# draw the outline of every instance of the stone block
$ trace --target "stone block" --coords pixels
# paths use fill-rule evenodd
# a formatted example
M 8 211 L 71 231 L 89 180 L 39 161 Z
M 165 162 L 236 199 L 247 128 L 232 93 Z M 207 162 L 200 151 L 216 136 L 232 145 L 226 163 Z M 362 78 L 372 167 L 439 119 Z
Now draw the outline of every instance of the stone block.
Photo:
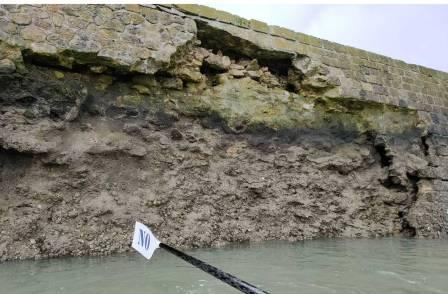
M 276 26 L 270 26 L 270 34 L 276 36 L 282 37 L 290 40 L 294 40 L 296 39 L 296 35 L 297 33 L 293 31 L 282 27 Z
M 28 25 L 31 23 L 32 19 L 30 15 L 28 14 L 22 13 L 18 13 L 16 14 L 11 14 L 11 19 L 15 24 L 22 25 Z
M 297 40 L 299 42 L 307 44 L 313 46 L 318 47 L 322 47 L 321 39 L 311 36 L 301 33 L 296 32 L 295 35 L 295 40 Z
M 270 32 L 270 28 L 268 24 L 267 23 L 252 19 L 251 21 L 250 19 L 250 28 L 255 31 L 260 32 L 266 33 L 269 34 Z
M 309 47 L 309 45 L 297 42 L 295 42 L 293 46 L 294 50 L 293 51 L 298 53 L 302 55 L 308 55 L 310 45 Z
M 250 21 L 246 19 L 236 16 L 232 15 L 232 24 L 233 24 L 240 27 L 246 28 L 250 28 Z M 220 15 L 218 18 L 218 20 L 220 20 L 225 16 L 227 16 L 227 14 L 223 14 L 225 15 Z
M 20 35 L 24 40 L 27 40 L 37 42 L 43 42 L 46 38 L 46 32 L 42 29 L 35 26 L 29 26 L 25 27 L 21 30 Z
M 216 9 L 209 7 L 201 5 L 191 4 L 176 4 L 175 6 L 180 9 L 180 10 L 189 14 L 197 15 L 202 17 L 211 19 L 216 20 L 218 17 L 219 12 Z

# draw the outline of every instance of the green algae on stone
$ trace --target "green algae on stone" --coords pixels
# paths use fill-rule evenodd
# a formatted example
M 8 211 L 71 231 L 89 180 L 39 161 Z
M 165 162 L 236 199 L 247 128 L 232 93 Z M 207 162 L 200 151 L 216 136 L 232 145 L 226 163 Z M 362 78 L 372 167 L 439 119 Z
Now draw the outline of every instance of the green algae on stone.
M 54 71 L 54 75 L 56 79 L 63 79 L 65 76 L 63 72 L 59 71 Z
M 105 75 L 101 75 L 99 76 L 95 76 L 94 81 L 95 89 L 99 90 L 100 91 L 105 91 L 113 82 L 113 77 L 111 76 Z
M 143 104 L 144 100 L 143 96 L 141 95 L 121 95 L 123 96 L 118 96 L 116 100 L 119 107 L 120 106 L 140 106 Z
M 420 122 L 416 110 L 405 108 L 369 101 L 363 101 L 355 99 L 339 98 L 319 98 L 316 105 L 320 112 L 329 114 L 338 120 L 342 121 L 345 125 L 350 124 L 354 125 L 359 132 L 364 132 L 372 130 L 384 133 L 402 133 L 408 130 L 417 128 Z
M 147 95 L 151 94 L 150 90 L 146 87 L 142 85 L 136 84 L 137 85 L 133 85 L 132 88 L 133 88 L 140 94 Z
M 416 111 L 368 101 L 352 101 L 342 98 L 317 98 L 303 97 L 280 88 L 269 88 L 249 78 L 230 80 L 213 88 L 209 88 L 197 95 L 177 95 L 179 111 L 190 116 L 208 116 L 213 115 L 217 116 L 231 129 L 244 129 L 249 131 L 254 129 L 258 129 L 262 126 L 274 131 L 312 128 L 310 129 L 336 128 L 363 133 L 369 131 L 376 131 L 382 133 L 402 133 L 416 128 L 419 122 Z
M 11 45 L 1 40 L 0 41 L 0 60 L 3 60 L 3 66 L 8 68 L 11 69 L 15 69 L 12 72 L 14 71 L 23 72 L 25 71 L 25 67 L 23 59 L 22 53 L 19 47 Z

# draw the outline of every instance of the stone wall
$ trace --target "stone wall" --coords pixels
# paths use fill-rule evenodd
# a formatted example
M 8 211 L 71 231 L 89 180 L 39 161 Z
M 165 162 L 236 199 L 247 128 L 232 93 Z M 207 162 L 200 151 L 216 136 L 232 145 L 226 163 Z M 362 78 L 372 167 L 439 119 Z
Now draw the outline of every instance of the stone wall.
M 128 250 L 133 223 L 137 219 L 150 225 L 162 240 L 178 246 L 218 246 L 226 243 L 275 239 L 298 240 L 323 237 L 370 237 L 396 235 L 440 238 L 448 233 L 448 199 L 447 74 L 309 36 L 197 5 L 0 5 L 0 232 L 0 259 L 112 253 Z
M 190 15 L 198 17 L 209 25 L 224 31 L 227 31 L 258 46 L 299 55 L 305 55 L 331 68 L 332 73 L 340 80 L 341 86 L 338 92 L 329 94 L 341 97 L 349 97 L 416 109 L 432 122 L 432 132 L 442 135 L 448 135 L 448 73 L 435 70 L 418 65 L 410 64 L 381 55 L 352 47 L 339 44 L 277 26 L 271 26 L 257 20 L 248 20 L 223 11 L 219 11 L 209 7 L 197 5 L 175 5 L 182 11 Z
M 148 74 L 152 74 L 168 65 L 177 50 L 193 39 L 196 28 L 194 21 L 174 15 L 161 12 L 152 5 L 133 7 L 109 6 L 87 5 L 49 5 L 43 6 L 23 5 L 19 6 L 5 5 L 0 10 L 0 40 L 14 46 L 52 62 L 71 69 L 75 63 L 95 66 L 97 72 L 104 71 L 108 67 L 123 71 L 130 71 Z
M 205 23 L 218 31 L 231 33 L 233 37 L 241 39 L 255 45 L 258 51 L 262 49 L 284 53 L 284 57 L 298 60 L 305 56 L 328 67 L 330 74 L 339 81 L 340 87 L 324 94 L 333 97 L 343 97 L 374 101 L 418 110 L 424 118 L 431 123 L 431 132 L 440 135 L 448 135 L 448 74 L 421 66 L 407 63 L 374 53 L 324 40 L 276 26 L 271 26 L 256 20 L 247 20 L 229 13 L 198 5 L 150 5 L 68 6 L 4 5 L 0 11 L 0 40 L 11 46 L 16 46 L 27 50 L 32 54 L 40 55 L 66 67 L 72 67 L 73 63 L 94 65 L 96 71 L 103 71 L 108 67 L 149 74 L 168 67 L 172 57 L 184 46 L 192 40 L 197 29 L 195 19 L 201 24 Z M 12 66 L 4 56 L 0 56 L 3 71 Z M 256 52 L 247 51 L 248 57 L 258 57 Z
M 429 126 L 428 140 L 433 141 L 431 146 L 438 146 L 433 150 L 429 150 L 430 165 L 428 179 L 420 190 L 422 205 L 428 205 L 427 202 L 440 202 L 443 208 L 441 218 L 448 219 L 448 188 L 444 183 L 448 180 L 448 176 L 445 171 L 448 167 L 448 73 L 413 64 L 356 48 L 339 44 L 277 26 L 271 26 L 257 20 L 248 20 L 226 12 L 199 5 L 183 5 L 174 5 L 183 12 L 196 18 L 210 26 L 237 36 L 262 48 L 293 53 L 293 59 L 302 56 L 308 56 L 311 60 L 328 66 L 330 73 L 339 81 L 337 91 L 332 90 L 321 94 L 331 97 L 342 97 L 373 101 L 417 110 L 419 115 Z

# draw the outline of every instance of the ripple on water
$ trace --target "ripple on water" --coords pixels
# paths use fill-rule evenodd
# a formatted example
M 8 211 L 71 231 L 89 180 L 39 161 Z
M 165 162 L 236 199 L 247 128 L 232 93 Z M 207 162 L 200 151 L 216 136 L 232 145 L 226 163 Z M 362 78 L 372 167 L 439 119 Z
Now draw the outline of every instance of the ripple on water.
M 430 240 L 387 238 L 364 240 L 318 240 L 293 243 L 281 242 L 267 242 L 256 244 L 233 245 L 225 248 L 196 250 L 188 252 L 199 258 L 273 293 L 308 293 L 312 294 L 337 293 L 401 293 L 448 293 L 448 240 Z M 66 258 L 38 261 L 7 262 L 0 265 L 0 277 L 1 293 L 17 294 L 44 293 L 96 294 L 171 293 L 211 294 L 230 293 L 239 293 L 230 287 L 163 251 L 159 250 L 149 262 L 135 254 L 100 257 Z

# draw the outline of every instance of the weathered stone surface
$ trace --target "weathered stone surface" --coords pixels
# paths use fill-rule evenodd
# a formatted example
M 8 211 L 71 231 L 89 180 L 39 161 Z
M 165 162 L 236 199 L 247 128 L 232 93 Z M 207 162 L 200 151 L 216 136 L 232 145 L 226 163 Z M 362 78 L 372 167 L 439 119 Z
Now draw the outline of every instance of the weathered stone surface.
M 161 83 L 164 88 L 181 90 L 183 87 L 183 83 L 181 79 L 179 78 L 166 78 L 168 79 L 163 79 Z
M 260 67 L 257 60 L 255 59 L 254 59 L 250 61 L 245 68 L 246 70 L 251 71 L 257 71 L 261 68 Z
M 113 253 L 129 250 L 129 240 L 135 218 L 145 221 L 165 241 L 178 246 L 216 246 L 231 242 L 277 239 L 299 240 L 322 237 L 371 237 L 397 235 L 440 238 L 448 233 L 448 173 L 448 103 L 446 74 L 287 30 L 193 5 L 184 6 L 180 12 L 175 6 L 141 5 L 41 5 L 22 15 L 21 6 L 0 6 L 0 188 L 4 196 L 0 201 L 0 229 L 1 259 Z
M 21 37 L 25 40 L 28 40 L 34 42 L 43 42 L 46 38 L 46 32 L 42 29 L 36 26 L 29 26 L 22 29 L 20 35 L 21 33 Z
M 11 19 L 12 19 L 13 22 L 20 25 L 27 25 L 31 23 L 32 19 L 30 15 L 23 13 L 16 13 L 18 14 L 13 14 Z
M 212 54 L 210 54 L 204 61 L 209 67 L 216 70 L 225 71 L 229 69 L 231 62 L 229 57 L 227 56 Z
M 33 18 L 28 14 L 5 10 L 5 18 L 10 20 L 0 24 L 1 30 L 8 34 L 14 34 L 17 29 L 21 32 L 15 42 L 23 48 L 28 49 L 38 48 L 36 53 L 47 56 L 60 61 L 61 65 L 70 67 L 74 64 L 90 64 L 95 67 L 99 64 L 106 64 L 110 67 L 143 73 L 154 73 L 161 69 L 168 67 L 174 54 L 193 40 L 196 29 L 194 22 L 153 8 L 151 13 L 164 21 L 148 22 L 142 13 L 123 9 L 113 10 L 109 7 L 103 6 L 82 6 L 76 9 L 55 5 L 50 5 L 39 8 L 34 8 L 32 13 L 38 17 Z M 59 54 L 63 51 L 73 56 L 69 63 L 66 58 L 60 58 Z M 0 37 L 4 40 L 8 39 L 7 35 Z M 21 28 L 16 28 L 17 23 Z M 97 55 L 97 59 L 92 57 Z
M 0 62 L 0 73 L 7 73 L 5 74 L 13 73 L 16 69 L 15 63 L 8 59 L 1 59 Z
M 249 70 L 248 72 L 247 70 L 247 75 L 251 78 L 257 80 L 261 77 L 262 73 L 263 72 L 257 71 L 253 71 Z
M 229 74 L 237 78 L 241 78 L 244 77 L 246 72 L 244 70 L 236 69 L 230 69 L 229 72 Z

